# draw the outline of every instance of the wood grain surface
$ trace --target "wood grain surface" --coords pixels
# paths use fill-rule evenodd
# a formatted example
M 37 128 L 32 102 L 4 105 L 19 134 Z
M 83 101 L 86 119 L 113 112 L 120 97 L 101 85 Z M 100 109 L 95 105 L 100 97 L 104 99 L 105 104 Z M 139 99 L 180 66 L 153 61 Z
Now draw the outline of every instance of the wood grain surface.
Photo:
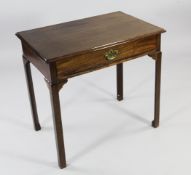
M 107 14 L 83 19 L 59 24 L 36 29 L 20 32 L 16 34 L 21 40 L 26 42 L 37 54 L 40 58 L 47 62 L 51 62 L 80 54 L 82 54 L 98 49 L 126 42 L 140 38 L 142 38 L 164 32 L 166 31 L 163 29 L 126 14 L 122 12 L 114 12 Z

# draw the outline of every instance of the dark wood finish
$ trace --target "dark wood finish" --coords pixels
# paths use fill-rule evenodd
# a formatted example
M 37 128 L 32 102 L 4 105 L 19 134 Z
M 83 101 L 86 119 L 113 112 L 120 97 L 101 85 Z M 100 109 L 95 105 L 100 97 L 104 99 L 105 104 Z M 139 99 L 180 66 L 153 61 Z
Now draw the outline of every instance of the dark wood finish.
M 60 86 L 60 84 L 54 84 L 52 85 L 47 82 L 48 86 L 49 86 L 50 94 L 51 103 L 53 116 L 53 120 L 55 135 L 56 144 L 57 148 L 57 154 L 59 167 L 62 168 L 66 167 L 65 149 L 64 145 L 63 134 L 62 124 L 61 115 L 60 103 L 59 96 L 59 91 L 62 86 L 63 86 L 63 82 Z
M 37 110 L 35 97 L 34 92 L 32 77 L 31 73 L 30 62 L 23 57 L 23 62 L 24 66 L 25 74 L 27 85 L 29 96 L 31 108 L 32 117 L 33 119 L 34 129 L 37 131 L 41 129 L 40 123 L 39 122 Z
M 24 65 L 26 74 L 33 117 L 35 128 L 40 129 L 40 125 L 38 119 L 31 74 L 30 69 L 30 62 L 43 74 L 48 86 L 50 90 L 50 94 L 52 107 L 55 134 L 58 157 L 58 161 L 60 168 L 64 168 L 66 164 L 65 152 L 63 136 L 59 95 L 59 91 L 69 78 L 93 71 L 101 69 L 109 66 L 116 65 L 117 69 L 117 100 L 123 100 L 123 62 L 137 58 L 141 56 L 148 55 L 153 58 L 156 62 L 155 87 L 155 109 L 154 120 L 152 123 L 153 127 L 157 127 L 159 124 L 160 98 L 160 85 L 161 63 L 160 39 L 161 35 L 165 30 L 136 18 L 121 12 L 112 13 L 84 19 L 55 25 L 16 33 L 16 35 L 21 39 L 24 59 Z
M 159 52 L 157 52 L 155 59 L 156 59 L 155 62 L 155 102 L 154 115 L 154 119 L 152 123 L 152 126 L 155 128 L 157 128 L 159 125 L 160 107 L 160 86 L 161 82 L 160 84 L 161 78 L 161 64 L 162 54 L 159 50 Z
M 69 57 L 57 62 L 56 63 L 58 78 L 60 79 L 64 79 L 69 77 L 73 77 L 84 73 L 93 71 L 106 67 L 117 64 L 121 62 L 124 62 L 124 60 L 130 60 L 137 57 L 138 56 L 142 55 L 146 55 L 151 52 L 155 51 L 157 48 L 157 35 L 147 37 L 127 43 L 105 48 L 100 50 L 100 49 L 90 52 L 86 54 Z M 116 59 L 112 60 L 107 60 L 105 57 L 105 53 L 111 49 L 118 50 L 119 53 Z
M 117 79 L 117 100 L 119 101 L 123 100 L 123 63 L 119 63 L 121 64 L 117 64 L 116 67 L 117 73 L 116 71 Z
M 50 64 L 48 64 L 41 59 L 26 42 L 22 41 L 23 56 L 33 64 L 44 76 L 47 80 L 51 81 L 51 76 L 52 76 L 50 72 Z
M 27 42 L 32 48 L 44 61 L 51 62 L 57 60 L 62 60 L 67 57 L 86 53 L 93 50 L 98 49 L 104 48 L 114 44 L 118 44 L 131 41 L 137 39 L 144 38 L 148 36 L 159 34 L 165 31 L 164 29 L 155 26 L 136 18 L 121 12 L 116 12 L 108 14 L 93 17 L 55 25 L 26 31 L 17 33 L 17 36 L 21 39 Z
M 159 126 L 160 114 L 160 94 L 161 78 L 161 62 L 162 58 L 161 45 L 161 35 L 158 35 L 157 38 L 157 51 L 153 52 L 152 54 L 152 52 L 148 55 L 155 60 L 155 95 L 154 112 L 154 120 L 152 121 L 152 125 L 155 129 L 156 128 Z

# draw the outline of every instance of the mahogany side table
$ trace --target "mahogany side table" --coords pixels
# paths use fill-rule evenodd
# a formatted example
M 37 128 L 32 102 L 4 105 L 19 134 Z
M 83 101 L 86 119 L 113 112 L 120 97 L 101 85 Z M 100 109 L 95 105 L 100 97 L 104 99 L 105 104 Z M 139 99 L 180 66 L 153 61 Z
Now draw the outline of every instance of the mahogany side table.
M 161 55 L 162 55 L 160 46 L 161 42 L 161 34 L 166 30 L 148 23 L 122 12 L 112 12 L 114 13 L 107 14 L 59 24 L 31 30 L 16 33 L 17 37 L 21 40 L 23 52 L 23 60 L 31 107 L 35 131 L 41 130 L 38 117 L 34 92 L 30 64 L 31 63 L 42 73 L 49 88 L 52 109 L 55 134 L 59 167 L 62 168 L 66 167 L 66 162 L 61 115 L 59 95 L 59 91 L 69 78 L 93 71 L 108 67 L 109 66 L 116 65 L 117 82 L 117 98 L 119 101 L 123 99 L 123 62 L 131 60 L 145 55 L 149 56 L 155 60 L 155 94 L 154 119 L 151 125 L 155 128 L 159 126 L 160 96 L 161 63 Z

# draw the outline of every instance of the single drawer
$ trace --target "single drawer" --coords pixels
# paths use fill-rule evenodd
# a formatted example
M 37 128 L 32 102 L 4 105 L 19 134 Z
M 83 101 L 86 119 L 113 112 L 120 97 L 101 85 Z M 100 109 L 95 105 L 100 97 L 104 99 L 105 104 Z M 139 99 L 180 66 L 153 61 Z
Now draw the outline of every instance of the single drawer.
M 57 62 L 56 63 L 57 71 L 57 75 L 58 79 L 62 79 L 79 75 L 84 73 L 93 71 L 99 69 L 126 61 L 139 56 L 141 55 L 145 55 L 157 49 L 157 37 L 155 34 L 154 36 L 150 36 L 146 38 L 132 41 L 133 42 L 124 43 L 110 47 L 99 49 L 100 48 L 95 49 L 90 52 L 80 55 L 69 57 L 64 59 Z

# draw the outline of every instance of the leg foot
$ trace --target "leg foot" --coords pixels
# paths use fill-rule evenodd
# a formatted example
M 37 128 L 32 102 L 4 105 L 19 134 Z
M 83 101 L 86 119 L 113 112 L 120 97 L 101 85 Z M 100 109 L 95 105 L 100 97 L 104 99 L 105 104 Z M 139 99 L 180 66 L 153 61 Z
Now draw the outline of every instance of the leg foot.
M 41 128 L 40 124 L 36 124 L 35 127 L 35 131 L 37 131 L 41 130 Z
M 159 127 L 159 123 L 156 123 L 153 119 L 152 123 L 152 127 L 155 128 Z

